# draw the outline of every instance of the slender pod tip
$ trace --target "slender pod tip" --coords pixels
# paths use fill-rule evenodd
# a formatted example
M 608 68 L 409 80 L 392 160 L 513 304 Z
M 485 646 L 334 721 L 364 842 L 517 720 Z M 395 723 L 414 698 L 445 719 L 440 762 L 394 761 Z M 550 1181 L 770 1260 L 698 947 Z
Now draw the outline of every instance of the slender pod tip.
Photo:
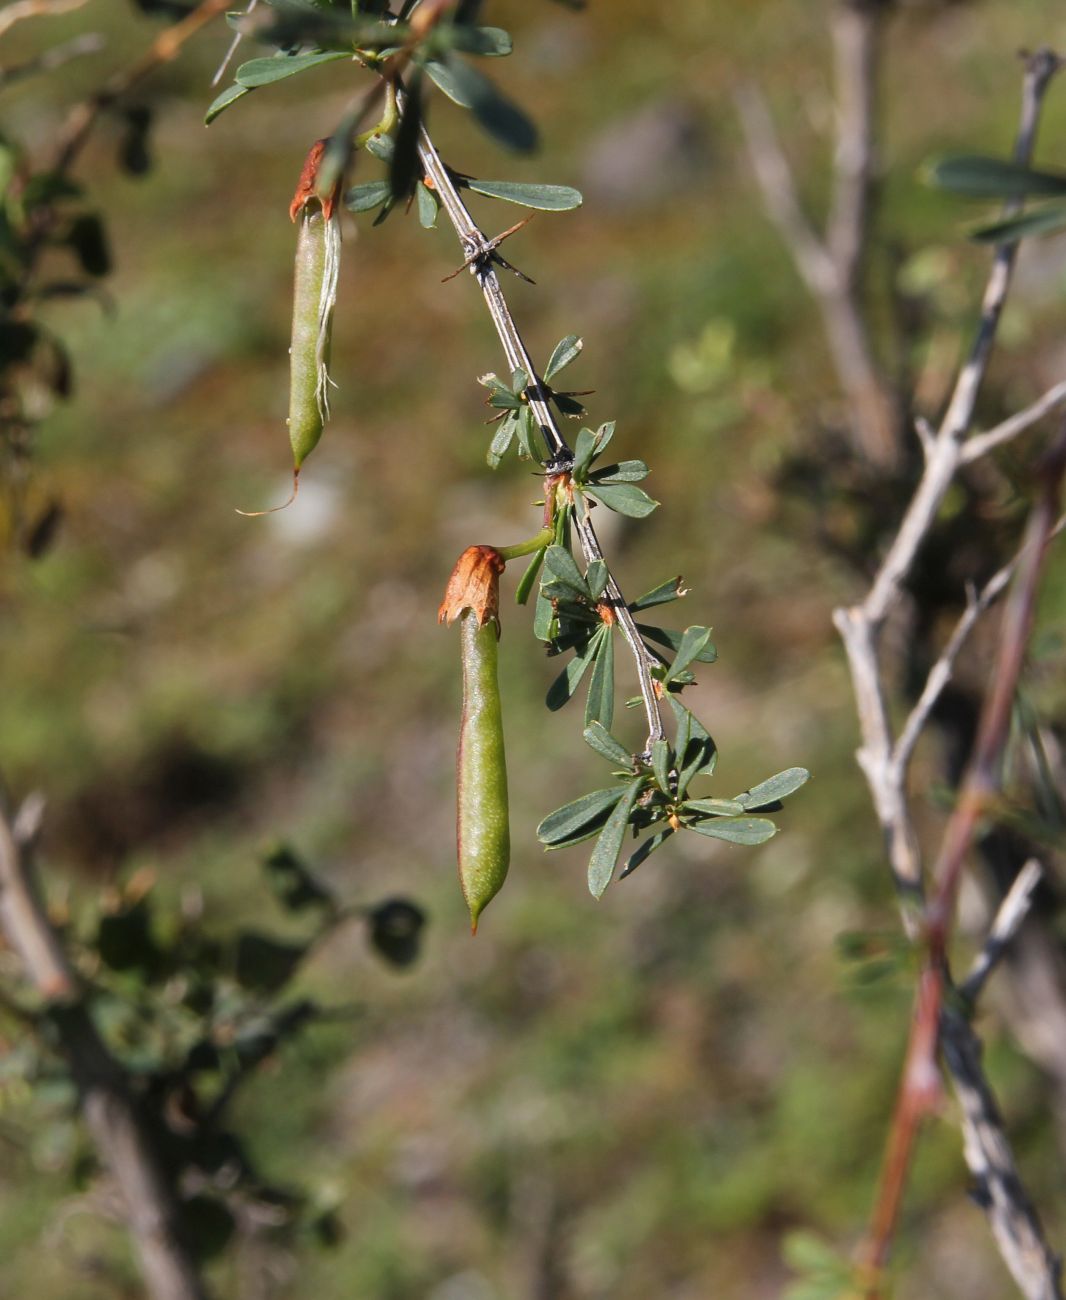
M 295 467 L 293 473 L 293 487 L 289 498 L 284 502 L 274 507 L 255 511 L 246 511 L 235 507 L 236 513 L 244 517 L 260 517 L 286 509 L 295 501 L 298 494 L 300 467 Z

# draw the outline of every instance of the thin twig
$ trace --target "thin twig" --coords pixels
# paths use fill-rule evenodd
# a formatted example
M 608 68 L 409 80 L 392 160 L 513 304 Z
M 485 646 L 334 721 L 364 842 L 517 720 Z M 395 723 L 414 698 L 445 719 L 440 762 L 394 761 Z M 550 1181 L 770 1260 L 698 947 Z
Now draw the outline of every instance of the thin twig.
M 979 1048 L 971 1030 L 946 1000 L 951 986 L 948 952 L 962 872 L 981 818 L 999 790 L 1002 756 L 1008 735 L 1012 706 L 1031 634 L 1048 541 L 1056 528 L 1066 456 L 1066 423 L 1042 464 L 1039 496 L 1032 511 L 1017 566 L 1017 576 L 1005 610 L 991 688 L 983 707 L 974 751 L 946 829 L 934 873 L 934 891 L 925 916 L 926 957 L 882 1179 L 862 1257 L 872 1271 L 867 1300 L 881 1296 L 880 1276 L 889 1255 L 918 1126 L 933 1101 L 926 1081 L 937 1076 L 936 1055 L 939 1044 L 963 1107 L 966 1157 L 988 1196 L 986 1206 L 1002 1256 L 1026 1300 L 1061 1300 L 1058 1262 L 1045 1240 L 1038 1217 L 1022 1187 L 990 1089 L 981 1072 Z M 1004 1250 L 1004 1234 L 1016 1245 Z
M 897 397 L 877 363 L 861 306 L 861 262 L 868 235 L 874 164 L 875 93 L 884 5 L 876 0 L 844 0 L 836 5 L 832 20 L 837 101 L 833 198 L 824 239 L 817 233 L 803 213 L 792 171 L 779 141 L 766 101 L 754 86 L 740 87 L 735 97 L 749 158 L 768 212 L 821 313 L 834 367 L 855 416 L 853 429 L 857 450 L 866 460 L 882 469 L 892 469 L 899 460 L 900 411 Z
M 990 358 L 1003 306 L 1005 302 L 1019 245 L 1014 242 L 998 245 L 982 305 L 980 325 L 968 358 L 960 373 L 941 426 L 942 434 L 954 440 L 962 438 L 970 427 L 977 398 Z M 1061 66 L 1061 60 L 1049 49 L 1043 48 L 1026 57 L 1021 119 L 1014 149 L 1014 162 L 1026 166 L 1031 158 L 1044 97 L 1051 79 Z M 1004 217 L 1011 217 L 1021 210 L 1024 200 L 1018 199 L 1005 204 Z
M 526 393 L 549 455 L 549 471 L 565 471 L 573 463 L 573 453 L 561 431 L 549 403 L 548 392 L 524 344 L 503 293 L 492 260 L 492 243 L 475 223 L 460 196 L 451 175 L 423 127 L 419 145 L 419 159 L 459 239 L 466 264 L 481 289 L 501 343 L 510 373 L 520 369 L 529 377 Z M 634 659 L 648 728 L 646 751 L 649 755 L 653 743 L 665 735 L 651 669 L 653 665 L 616 579 L 609 575 L 605 592 Z M 587 565 L 604 557 L 587 508 L 574 511 L 574 524 Z
M 25 975 L 45 1004 L 45 1012 L 75 1081 L 86 1123 L 99 1156 L 120 1189 L 125 1205 L 125 1219 L 135 1243 L 152 1300 L 204 1300 L 206 1294 L 179 1228 L 180 1216 L 176 1198 L 129 1089 L 126 1075 L 100 1038 L 90 1014 L 83 989 L 50 922 L 32 870 L 31 845 L 39 818 L 39 801 L 12 819 L 0 800 L 0 930 L 21 959 Z
M 903 775 L 913 755 L 913 751 L 938 700 L 951 679 L 955 663 L 966 641 L 981 617 L 995 602 L 1007 587 L 1016 569 L 1020 556 L 1020 552 L 989 579 L 979 593 L 969 588 L 965 608 L 941 654 L 929 672 L 921 693 L 908 716 L 892 751 L 891 763 Z M 1066 526 L 1066 516 L 1060 516 L 1051 534 L 1050 540 L 1061 533 Z
M 1047 547 L 1058 522 L 1062 479 L 1066 464 L 1066 422 L 1041 465 L 1040 495 L 1031 513 L 1017 567 L 1017 576 L 1004 611 L 997 659 L 993 669 L 990 691 L 983 708 L 972 757 L 959 791 L 956 807 L 945 833 L 939 857 L 933 874 L 936 888 L 927 917 L 929 952 L 933 962 L 944 961 L 964 862 L 978 822 L 999 787 L 1001 759 L 1009 729 L 1015 695 L 1030 640 Z
M 68 13 L 84 6 L 88 0 L 14 0 L 0 15 L 0 38 L 18 22 L 32 17 L 45 16 L 53 16 Z
M 960 996 L 971 1005 L 976 1002 L 987 980 L 1027 915 L 1032 901 L 1032 896 L 1043 875 L 1042 864 L 1034 858 L 1026 862 L 1001 902 L 982 949 L 975 959 L 967 976 L 959 988 Z
M 103 49 L 106 43 L 102 35 L 89 32 L 48 48 L 35 57 L 22 63 L 0 69 L 0 88 L 5 88 L 17 81 L 32 76 L 52 71 L 75 59 L 96 53 Z
M 127 94 L 132 88 L 162 65 L 173 60 L 188 40 L 212 20 L 225 12 L 233 0 L 204 0 L 183 18 L 160 33 L 137 60 L 111 77 L 98 91 L 73 109 L 59 134 L 50 169 L 60 173 L 68 171 L 83 147 L 99 115 Z
M 995 448 L 1014 439 L 1066 403 L 1066 381 L 1062 381 L 1051 388 L 1034 403 L 985 432 L 971 437 L 963 444 L 960 453 L 960 464 L 967 465 L 979 459 Z
M 863 741 L 857 757 L 866 779 L 884 832 L 890 864 L 903 899 L 922 898 L 921 862 L 905 790 L 905 766 L 894 762 L 895 747 L 879 662 L 880 639 L 885 621 L 901 597 L 904 584 L 960 466 L 964 435 L 968 430 L 1010 280 L 1011 251 L 999 249 L 984 294 L 981 319 L 971 350 L 936 435 L 926 434 L 926 459 L 922 476 L 865 599 L 856 607 L 836 609 L 833 617 L 847 654 Z M 1031 154 L 1042 101 L 1060 60 L 1048 50 L 1040 50 L 1027 60 L 1015 157 L 1024 163 Z M 912 938 L 918 930 L 917 917 L 909 910 L 904 921 Z M 915 736 L 908 736 L 908 753 L 913 750 Z
M 838 4 L 832 16 L 837 121 L 833 175 L 834 191 L 826 231 L 826 245 L 842 287 L 849 293 L 856 293 L 868 240 L 870 199 L 875 167 L 875 117 L 881 29 L 887 6 L 875 0 Z
M 1038 1216 L 1021 1181 L 1001 1116 L 982 1069 L 980 1042 L 967 1021 L 954 1009 L 946 1006 L 940 1016 L 940 1044 L 961 1112 L 965 1157 L 973 1180 L 975 1197 L 988 1218 L 999 1252 L 1026 1300 L 1062 1300 L 1061 1263 L 1046 1241 Z
M 964 645 L 977 623 L 1008 585 L 1017 563 L 1016 556 L 992 577 L 978 593 L 971 588 L 967 594 L 966 606 L 942 652 L 928 674 L 922 691 L 911 710 L 892 750 L 891 762 L 894 767 L 905 770 L 913 755 L 914 750 L 934 708 L 951 679 L 955 663 Z

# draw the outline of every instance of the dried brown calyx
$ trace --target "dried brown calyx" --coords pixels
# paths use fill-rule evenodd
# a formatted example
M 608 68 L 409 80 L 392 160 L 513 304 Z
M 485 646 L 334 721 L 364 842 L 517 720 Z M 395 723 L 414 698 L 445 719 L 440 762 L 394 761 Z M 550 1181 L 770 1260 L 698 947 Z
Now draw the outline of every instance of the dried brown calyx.
M 499 577 L 504 571 L 506 563 L 499 551 L 489 545 L 474 545 L 467 548 L 460 556 L 449 579 L 438 613 L 438 622 L 451 624 L 469 609 L 474 614 L 480 627 L 491 621 L 498 621 L 499 597 Z

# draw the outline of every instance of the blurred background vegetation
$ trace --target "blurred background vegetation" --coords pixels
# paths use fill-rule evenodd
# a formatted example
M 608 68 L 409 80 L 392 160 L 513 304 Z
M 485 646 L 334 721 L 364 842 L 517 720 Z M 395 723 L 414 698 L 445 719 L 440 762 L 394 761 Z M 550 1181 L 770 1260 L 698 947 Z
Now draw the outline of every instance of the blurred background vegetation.
M 297 992 L 352 1014 L 312 1028 L 268 1058 L 237 1099 L 234 1123 L 266 1178 L 302 1189 L 330 1227 L 278 1245 L 257 1236 L 212 1265 L 221 1295 L 444 1300 L 780 1296 L 802 1231 L 850 1249 L 871 1203 L 911 1008 L 912 970 L 896 959 L 897 907 L 860 773 L 850 688 L 829 611 L 860 588 L 817 535 L 859 529 L 846 499 L 811 500 L 785 470 L 843 417 L 817 314 L 763 214 L 740 143 L 732 90 L 755 77 L 770 97 L 812 211 L 824 203 L 832 107 L 825 3 L 593 2 L 586 11 L 500 0 L 485 15 L 515 33 L 516 56 L 490 70 L 539 121 L 541 154 L 518 161 L 471 137 L 449 103 L 433 100 L 430 123 L 446 160 L 472 175 L 576 184 L 586 201 L 577 213 L 538 216 L 506 252 L 538 285 L 507 285 L 534 357 L 575 331 L 586 348 L 566 379 L 591 390 L 590 420 L 618 419 L 617 455 L 647 458 L 660 508 L 646 523 L 612 519 L 604 542 L 631 596 L 680 571 L 687 582 L 684 622 L 713 623 L 720 656 L 691 694 L 721 747 L 720 793 L 796 763 L 815 773 L 765 849 L 679 842 L 595 905 L 587 894 L 582 850 L 544 856 L 533 833 L 544 812 L 598 782 L 600 761 L 580 743 L 580 704 L 550 716 L 542 697 L 555 672 L 528 633 L 528 614 L 504 606 L 502 660 L 513 808 L 511 878 L 472 941 L 455 879 L 453 765 L 459 690 L 457 639 L 435 626 L 436 605 L 455 556 L 469 542 L 512 542 L 536 530 L 538 482 L 512 459 L 490 474 L 479 375 L 500 365 L 491 326 L 467 277 L 440 284 L 461 260 L 453 237 L 395 213 L 382 229 L 349 219 L 334 344 L 334 418 L 289 511 L 250 521 L 235 513 L 283 500 L 291 477 L 285 421 L 293 232 L 286 209 L 308 144 L 333 129 L 351 94 L 343 64 L 282 84 L 202 126 L 227 33 L 213 26 L 136 94 L 155 119 L 146 174 L 124 171 L 120 123 L 104 119 L 76 171 L 107 220 L 115 267 L 99 299 L 56 302 L 46 318 L 71 349 L 77 387 L 40 425 L 24 500 L 30 513 L 61 509 L 55 543 L 37 559 L 9 551 L 0 574 L 0 763 L 10 789 L 48 794 L 43 860 L 54 908 L 119 910 L 148 889 L 162 918 L 200 904 L 208 932 L 286 931 L 262 874 L 267 846 L 283 838 L 352 906 L 402 892 L 430 915 L 422 961 L 399 973 L 378 963 L 350 928 L 337 927 L 300 968 Z M 1006 153 L 1017 117 L 1019 47 L 1066 46 L 1066 18 L 1051 0 L 904 5 L 888 29 L 876 277 L 896 277 L 923 319 L 919 401 L 935 415 L 974 317 L 989 254 L 965 243 L 963 206 L 921 183 L 921 165 L 940 150 Z M 70 1103 L 0 1081 L 0 1290 L 41 1297 L 141 1295 L 126 1241 L 79 1184 L 79 1136 L 46 1142 Z M 900 1297 L 1001 1297 L 1011 1286 L 972 1202 L 956 1130 L 945 1117 L 926 1131 L 902 1229 Z M 4 63 L 82 31 L 103 32 L 104 48 L 47 75 L 0 87 L 3 133 L 45 151 L 69 107 L 143 47 L 156 27 L 125 4 L 94 2 L 70 17 L 20 24 L 5 40 Z M 1062 239 L 1026 244 L 982 413 L 986 424 L 1032 399 L 1061 374 L 1066 261 Z M 1050 1088 L 999 1024 L 994 986 L 983 1023 L 990 1072 L 1052 1242 L 1066 1243 L 1066 1195 Z M 1066 587 L 1062 565 L 1050 575 L 1030 690 L 1046 710 L 1063 704 L 1058 666 Z M 1036 161 L 1054 166 L 1066 119 L 1066 86 L 1052 88 Z M 927 756 L 926 830 L 942 824 L 935 756 Z M 492 234 L 509 210 L 471 198 Z

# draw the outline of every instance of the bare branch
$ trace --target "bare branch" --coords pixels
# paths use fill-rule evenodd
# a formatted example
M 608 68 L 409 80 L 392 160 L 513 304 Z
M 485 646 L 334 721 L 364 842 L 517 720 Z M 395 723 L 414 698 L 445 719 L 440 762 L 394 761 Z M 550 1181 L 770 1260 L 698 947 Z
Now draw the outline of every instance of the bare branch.
M 935 871 L 936 891 L 928 915 L 930 953 L 934 960 L 941 960 L 945 954 L 960 878 L 976 824 L 1000 782 L 1001 758 L 1009 727 L 1014 698 L 1031 635 L 1047 545 L 1054 532 L 1059 513 L 1063 471 L 1066 467 L 1066 422 L 1041 467 L 1041 492 L 1030 516 L 1019 557 L 1017 577 L 1004 612 L 998 655 L 993 670 L 990 690 L 983 707 L 972 759 L 960 788 L 957 804 L 945 833 L 942 849 Z
M 766 100 L 759 89 L 751 83 L 738 87 L 734 97 L 745 138 L 748 154 L 768 212 L 776 224 L 797 268 L 812 294 L 817 298 L 837 293 L 839 286 L 833 260 L 803 213 L 799 201 L 791 169 L 778 138 Z
M 1011 709 L 1034 621 L 1036 600 L 1048 542 L 1055 528 L 1066 461 L 1066 423 L 1041 466 L 1040 494 L 1032 510 L 1019 558 L 1017 578 L 1004 615 L 997 658 L 982 711 L 974 750 L 942 841 L 934 875 L 935 889 L 926 911 L 924 931 L 926 954 L 898 1100 L 890 1132 L 888 1153 L 864 1254 L 876 1280 L 868 1295 L 880 1295 L 879 1273 L 887 1262 L 919 1120 L 928 1106 L 918 1085 L 936 1074 L 936 1051 L 940 1046 L 964 1106 L 967 1160 L 987 1184 L 986 1210 L 1005 1261 L 1029 1300 L 1060 1300 L 1057 1265 L 1044 1241 L 1038 1220 L 1022 1189 L 992 1095 L 980 1069 L 979 1046 L 965 1022 L 951 1008 L 945 997 L 951 986 L 948 950 L 960 880 L 978 823 L 999 787 L 1001 759 L 1009 728 Z M 1003 1237 L 1009 1226 L 1028 1233 L 1005 1249 Z
M 0 38 L 18 22 L 32 17 L 45 16 L 53 16 L 68 13 L 84 6 L 88 0 L 15 0 L 0 15 Z
M 967 465 L 979 459 L 995 448 L 1008 442 L 1019 436 L 1045 417 L 1066 403 L 1066 381 L 1062 381 L 1051 388 L 1034 403 L 984 433 L 972 436 L 962 446 L 960 453 L 960 464 Z
M 994 602 L 1009 583 L 1017 562 L 1016 557 L 997 572 L 979 593 L 972 590 L 968 591 L 966 607 L 946 645 L 928 675 L 921 694 L 910 712 L 893 750 L 892 762 L 902 769 L 906 769 L 919 738 L 938 700 L 951 679 L 955 663 L 966 641 L 982 615 Z
M 940 1018 L 940 1044 L 960 1107 L 965 1159 L 975 1182 L 975 1194 L 989 1221 L 999 1252 L 1026 1300 L 1062 1300 L 1061 1263 L 1046 1241 L 1040 1221 L 1022 1183 L 996 1102 L 981 1068 L 981 1045 L 967 1021 L 955 1010 L 945 1007 Z
M 833 21 L 838 104 L 833 199 L 825 240 L 819 237 L 802 212 L 790 166 L 778 140 L 768 108 L 760 92 L 752 86 L 742 87 L 735 96 L 749 157 L 767 209 L 823 317 L 823 323 L 837 375 L 852 407 L 857 450 L 872 464 L 889 469 L 899 458 L 900 404 L 877 365 L 859 301 L 861 258 L 867 241 L 873 160 L 874 99 L 882 4 L 851 0 L 838 6 Z
M 120 1189 L 126 1208 L 125 1220 L 137 1247 L 145 1280 L 153 1300 L 204 1300 L 206 1294 L 180 1233 L 178 1205 L 129 1090 L 125 1074 L 104 1045 L 89 1014 L 83 990 L 50 923 L 33 873 L 30 848 L 39 819 L 40 801 L 28 801 L 13 822 L 0 802 L 0 928 L 11 947 L 20 955 L 26 975 L 41 999 L 78 1089 L 82 1111 L 99 1156 Z
M 509 371 L 522 370 L 530 380 L 527 387 L 528 400 L 551 458 L 549 471 L 565 471 L 573 462 L 573 454 L 560 429 L 549 402 L 547 390 L 525 346 L 509 308 L 491 258 L 492 243 L 477 226 L 463 202 L 449 172 L 423 128 L 419 146 L 419 158 L 461 243 L 465 263 L 480 287 L 503 348 Z M 616 579 L 610 574 L 605 591 L 635 662 L 648 728 L 647 753 L 655 741 L 663 737 L 664 730 L 651 669 L 653 665 Z M 587 564 L 604 556 L 587 508 L 574 511 L 574 525 Z
M 870 199 L 875 163 L 875 111 L 880 33 L 886 6 L 864 0 L 860 3 L 839 3 L 832 18 L 837 96 L 837 117 L 833 200 L 827 227 L 826 244 L 842 288 L 851 295 L 857 289 L 867 241 Z
M 1015 879 L 1000 905 L 984 945 L 959 989 L 961 996 L 971 1004 L 976 1002 L 987 980 L 1028 913 L 1033 894 L 1043 875 L 1043 869 L 1039 861 L 1034 858 L 1027 861 Z
M 1018 242 L 998 245 L 992 270 L 983 299 L 980 324 L 967 361 L 960 373 L 941 426 L 941 434 L 947 438 L 961 439 L 969 429 L 977 397 L 991 354 L 1002 310 L 1009 288 L 1018 246 Z M 1031 158 L 1044 97 L 1050 81 L 1061 65 L 1059 58 L 1046 47 L 1027 57 L 1021 118 L 1013 155 L 1017 164 L 1027 164 Z M 1005 205 L 1004 216 L 1009 217 L 1021 210 L 1024 200 L 1015 200 Z
M 99 115 L 129 92 L 132 88 L 158 68 L 174 59 L 187 41 L 208 23 L 225 12 L 232 0 L 201 0 L 200 4 L 183 18 L 160 33 L 148 48 L 133 64 L 117 73 L 96 93 L 73 109 L 59 135 L 51 168 L 59 173 L 69 170 L 85 143 Z

